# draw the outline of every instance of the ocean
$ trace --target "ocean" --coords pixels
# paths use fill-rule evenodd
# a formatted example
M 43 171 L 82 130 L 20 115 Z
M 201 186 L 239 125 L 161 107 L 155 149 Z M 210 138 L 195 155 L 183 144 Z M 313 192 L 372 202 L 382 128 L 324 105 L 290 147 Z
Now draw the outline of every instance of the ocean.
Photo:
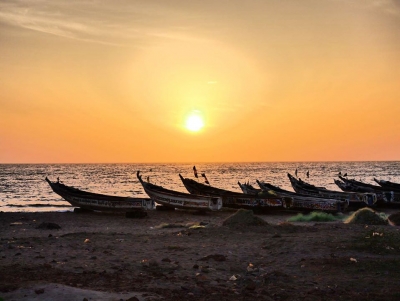
M 136 176 L 136 172 L 140 170 L 145 180 L 148 176 L 152 183 L 174 190 L 186 192 L 184 187 L 179 178 L 178 174 L 195 179 L 193 171 L 194 164 L 132 164 L 0 164 L 0 211 L 9 212 L 72 211 L 72 207 L 58 195 L 53 192 L 45 180 L 46 176 L 53 181 L 59 178 L 64 184 L 92 192 L 122 196 L 147 197 Z M 257 187 L 256 180 L 265 181 L 286 189 L 292 190 L 287 173 L 294 174 L 296 169 L 298 170 L 298 177 L 313 184 L 335 190 L 340 191 L 333 181 L 337 176 L 339 172 L 348 174 L 348 178 L 352 178 L 374 184 L 373 177 L 400 183 L 400 161 L 372 161 L 370 162 L 294 162 L 230 163 L 201 163 L 195 165 L 199 175 L 199 181 L 204 182 L 204 177 L 200 176 L 203 172 L 212 186 L 240 192 L 238 181 L 251 183 Z M 305 175 L 309 170 L 309 178 Z

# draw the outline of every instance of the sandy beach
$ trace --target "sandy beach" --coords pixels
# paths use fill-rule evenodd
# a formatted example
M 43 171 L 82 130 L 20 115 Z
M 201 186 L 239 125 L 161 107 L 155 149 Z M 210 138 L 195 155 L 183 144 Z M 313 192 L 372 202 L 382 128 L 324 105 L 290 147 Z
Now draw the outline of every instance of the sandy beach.
M 255 215 L 267 223 L 260 225 L 250 225 L 238 223 L 234 225 L 224 225 L 224 220 L 236 213 L 233 209 L 199 215 L 190 211 L 155 211 L 149 212 L 146 218 L 130 219 L 121 214 L 59 212 L 37 213 L 0 213 L 0 300 L 55 300 L 90 300 L 315 300 L 399 300 L 400 296 L 400 227 L 345 224 L 339 221 L 331 222 L 290 223 L 286 220 L 295 214 L 281 212 Z

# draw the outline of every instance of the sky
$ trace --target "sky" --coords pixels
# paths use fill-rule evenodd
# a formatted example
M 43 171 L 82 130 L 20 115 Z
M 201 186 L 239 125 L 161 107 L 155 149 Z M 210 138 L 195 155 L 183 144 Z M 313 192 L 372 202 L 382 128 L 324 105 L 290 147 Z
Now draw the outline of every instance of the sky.
M 400 160 L 400 0 L 248 0 L 244 1 L 232 0 L 130 0 L 79 1 L 63 0 L 13 1 L 1 0 L 0 5 L 0 163 L 102 163 L 320 161 L 351 161 Z M 187 118 L 194 114 L 203 122 L 193 131 L 187 124 Z

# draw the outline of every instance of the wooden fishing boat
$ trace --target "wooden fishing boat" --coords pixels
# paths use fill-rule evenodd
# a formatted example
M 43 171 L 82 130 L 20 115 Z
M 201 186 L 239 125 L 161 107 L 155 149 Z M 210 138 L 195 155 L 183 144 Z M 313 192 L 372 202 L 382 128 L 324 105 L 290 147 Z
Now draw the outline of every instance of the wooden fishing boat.
M 261 196 L 241 193 L 227 190 L 203 184 L 191 179 L 182 177 L 180 173 L 179 175 L 181 180 L 188 192 L 192 194 L 198 194 L 221 197 L 224 207 L 237 208 L 260 209 L 275 209 L 290 208 L 292 205 L 292 199 L 289 197 L 267 196 Z
M 60 183 L 59 181 L 53 182 L 46 177 L 45 179 L 55 193 L 59 195 L 73 206 L 78 207 L 85 210 L 98 211 L 124 212 L 129 213 L 144 211 L 154 208 L 154 202 L 149 198 L 138 198 L 118 196 L 114 196 L 84 191 L 77 188 Z
M 257 181 L 257 183 L 261 189 L 265 193 L 274 194 L 280 196 L 285 196 L 293 198 L 293 204 L 292 208 L 298 210 L 315 211 L 315 210 L 334 213 L 339 212 L 344 212 L 347 210 L 349 203 L 347 200 L 341 200 L 317 196 L 306 195 L 295 192 L 288 191 L 268 183 Z
M 397 183 L 385 180 L 379 180 L 375 178 L 374 177 L 374 181 L 382 187 L 386 189 L 397 191 L 400 191 L 400 183 Z
M 242 183 L 239 181 L 238 180 L 238 184 L 241 189 L 243 193 L 252 195 L 256 195 L 261 192 L 263 191 L 259 188 L 258 189 L 251 185 L 252 184 L 246 183 Z
M 395 192 L 386 188 L 379 186 L 358 181 L 354 179 L 349 179 L 339 176 L 341 181 L 335 179 L 335 184 L 344 191 L 359 192 L 371 192 L 376 194 L 378 202 L 383 203 L 400 203 L 400 192 Z
M 164 206 L 169 207 L 181 209 L 192 209 L 202 211 L 216 211 L 221 209 L 223 204 L 221 198 L 216 196 L 196 195 L 176 191 L 164 188 L 160 186 L 144 181 L 143 180 L 139 170 L 137 176 L 145 191 L 153 201 Z
M 287 175 L 294 190 L 298 193 L 305 195 L 328 198 L 333 199 L 344 200 L 348 202 L 350 206 L 358 207 L 367 206 L 371 206 L 375 205 L 377 201 L 377 197 L 375 193 L 371 192 L 342 192 L 338 191 L 330 190 L 324 187 L 319 187 L 296 178 L 288 173 Z

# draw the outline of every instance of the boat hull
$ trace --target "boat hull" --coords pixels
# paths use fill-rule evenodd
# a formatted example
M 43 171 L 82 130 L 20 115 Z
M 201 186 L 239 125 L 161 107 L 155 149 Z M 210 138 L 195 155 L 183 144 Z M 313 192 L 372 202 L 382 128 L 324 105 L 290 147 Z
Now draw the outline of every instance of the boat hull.
M 343 177 L 339 177 L 340 181 L 335 179 L 335 184 L 344 191 L 361 192 L 366 192 L 375 193 L 378 201 L 381 205 L 384 204 L 400 205 L 400 192 L 389 189 L 383 187 L 365 183 L 351 179 L 347 179 Z
M 224 207 L 235 208 L 260 209 L 266 210 L 269 209 L 280 209 L 290 207 L 292 203 L 292 199 L 289 197 L 262 196 L 251 194 L 240 193 L 222 189 L 199 183 L 191 179 L 185 178 L 179 175 L 182 182 L 190 194 L 197 194 L 221 197 Z
M 54 192 L 62 197 L 74 207 L 77 207 L 88 210 L 115 212 L 129 212 L 153 209 L 155 204 L 148 198 L 136 198 L 115 196 L 93 193 L 85 191 L 56 182 L 52 182 L 47 177 L 45 180 L 47 181 Z
M 216 211 L 221 209 L 223 205 L 222 199 L 218 197 L 214 197 L 199 195 L 193 195 L 172 190 L 164 188 L 160 186 L 152 184 L 148 182 L 143 181 L 139 171 L 138 170 L 137 176 L 145 191 L 151 199 L 155 202 L 164 206 L 171 207 L 179 209 L 188 209 L 204 211 Z
M 282 196 L 292 197 L 293 201 L 291 208 L 297 210 L 316 211 L 314 210 L 320 211 L 336 213 L 337 212 L 343 212 L 347 210 L 348 206 L 348 202 L 346 201 L 326 198 L 306 195 L 302 195 L 294 192 L 286 191 L 282 189 L 278 188 L 274 188 L 274 186 L 270 184 L 257 181 L 258 185 L 264 193 L 271 193 Z
M 348 201 L 349 205 L 357 207 L 368 206 L 374 206 L 378 200 L 376 194 L 372 192 L 344 192 L 329 190 L 323 187 L 318 187 L 311 184 L 307 183 L 288 174 L 288 177 L 293 188 L 297 193 L 316 197 L 320 197 L 339 200 Z

